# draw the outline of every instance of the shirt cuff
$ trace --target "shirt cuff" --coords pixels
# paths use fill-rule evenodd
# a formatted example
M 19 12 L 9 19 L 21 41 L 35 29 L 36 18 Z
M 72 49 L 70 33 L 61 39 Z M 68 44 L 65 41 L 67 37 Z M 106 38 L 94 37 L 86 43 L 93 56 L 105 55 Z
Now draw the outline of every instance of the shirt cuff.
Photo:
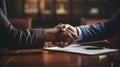
M 83 35 L 81 29 L 78 27 L 75 28 L 78 30 L 78 41 L 82 40 L 83 39 Z

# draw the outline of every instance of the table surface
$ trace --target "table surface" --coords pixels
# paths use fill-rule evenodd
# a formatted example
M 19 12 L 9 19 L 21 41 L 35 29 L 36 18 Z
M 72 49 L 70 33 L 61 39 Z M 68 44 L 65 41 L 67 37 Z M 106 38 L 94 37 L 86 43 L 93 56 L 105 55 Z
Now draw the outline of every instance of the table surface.
M 120 67 L 120 53 L 116 52 L 118 53 L 107 54 L 94 56 L 89 56 L 77 54 L 67 53 L 59 52 L 47 51 L 40 49 L 27 49 L 25 50 L 3 50 L 3 53 L 0 53 L 0 67 Z

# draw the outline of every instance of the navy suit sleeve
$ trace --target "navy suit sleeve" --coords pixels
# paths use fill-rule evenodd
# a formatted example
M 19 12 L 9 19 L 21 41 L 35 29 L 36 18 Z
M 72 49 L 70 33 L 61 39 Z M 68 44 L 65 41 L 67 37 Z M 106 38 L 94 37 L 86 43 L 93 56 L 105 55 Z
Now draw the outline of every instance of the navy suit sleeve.
M 106 21 L 99 23 L 88 26 L 87 25 L 85 26 L 79 26 L 78 28 L 81 30 L 82 34 L 82 39 L 78 41 L 82 42 L 91 41 L 99 40 L 111 37 L 119 33 L 120 31 L 120 12 L 119 10 L 117 14 L 116 14 L 110 19 Z M 80 39 L 80 36 L 79 37 Z
M 45 34 L 43 30 L 44 29 L 36 29 L 26 30 L 28 29 L 23 30 L 15 29 L 4 14 L 1 9 L 0 7 L 0 43 L 4 46 L 9 49 L 20 49 L 35 48 L 42 48 L 44 44 L 45 39 L 43 38 L 45 38 Z

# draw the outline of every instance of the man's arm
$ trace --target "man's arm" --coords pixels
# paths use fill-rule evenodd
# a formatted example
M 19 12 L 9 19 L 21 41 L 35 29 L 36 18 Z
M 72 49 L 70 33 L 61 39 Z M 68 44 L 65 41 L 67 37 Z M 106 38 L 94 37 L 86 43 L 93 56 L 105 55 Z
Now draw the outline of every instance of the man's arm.
M 119 12 L 112 17 L 112 18 L 107 21 L 100 23 L 94 24 L 89 26 L 85 25 L 86 26 L 80 26 L 76 28 L 79 32 L 79 37 L 78 37 L 80 42 L 92 41 L 99 40 L 111 37 L 119 33 L 120 33 L 120 28 L 119 30 L 120 26 L 120 11 L 117 11 Z
M 74 37 L 71 38 L 70 34 L 69 36 L 67 32 L 63 32 L 59 30 L 61 29 L 54 27 L 56 28 L 42 29 L 29 29 L 31 30 L 25 29 L 23 30 L 15 29 L 4 14 L 3 13 L 1 9 L 0 10 L 0 43 L 2 43 L 4 47 L 5 46 L 6 48 L 13 49 L 23 49 L 30 48 L 28 49 L 33 48 L 42 48 L 44 46 L 44 42 L 49 41 L 54 41 L 52 42 L 59 41 L 63 41 L 69 43 L 72 41 L 73 41 L 73 39 Z M 58 45 L 56 46 L 63 47 L 67 45 L 64 45 L 60 44 L 62 45 Z
M 1 9 L 0 10 L 0 43 L 4 44 L 2 45 L 10 49 L 19 49 L 34 48 L 42 48 L 45 40 L 45 33 L 43 29 L 36 29 L 26 30 L 28 29 L 24 30 L 19 30 L 14 28 L 8 20 L 7 18 L 3 13 Z

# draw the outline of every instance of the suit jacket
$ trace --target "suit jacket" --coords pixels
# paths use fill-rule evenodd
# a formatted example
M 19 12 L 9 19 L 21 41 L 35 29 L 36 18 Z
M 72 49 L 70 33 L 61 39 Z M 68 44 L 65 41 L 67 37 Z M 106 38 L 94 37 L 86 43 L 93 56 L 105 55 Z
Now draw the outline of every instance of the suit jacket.
M 113 36 L 120 33 L 120 9 L 112 18 L 108 20 L 101 23 L 94 24 L 89 26 L 81 26 L 77 27 L 80 28 L 82 32 L 82 36 L 83 38 L 79 41 L 82 42 L 91 41 L 100 40 L 112 37 Z M 81 37 L 80 35 L 79 37 Z
M 44 29 L 36 29 L 26 30 L 28 29 L 23 30 L 15 29 L 8 19 L 7 18 L 7 14 L 6 3 L 5 1 L 7 0 L 0 0 L 0 45 L 1 45 L 9 49 L 20 49 L 35 48 L 42 48 L 45 40 L 44 37 L 45 39 L 45 34 L 43 30 Z

